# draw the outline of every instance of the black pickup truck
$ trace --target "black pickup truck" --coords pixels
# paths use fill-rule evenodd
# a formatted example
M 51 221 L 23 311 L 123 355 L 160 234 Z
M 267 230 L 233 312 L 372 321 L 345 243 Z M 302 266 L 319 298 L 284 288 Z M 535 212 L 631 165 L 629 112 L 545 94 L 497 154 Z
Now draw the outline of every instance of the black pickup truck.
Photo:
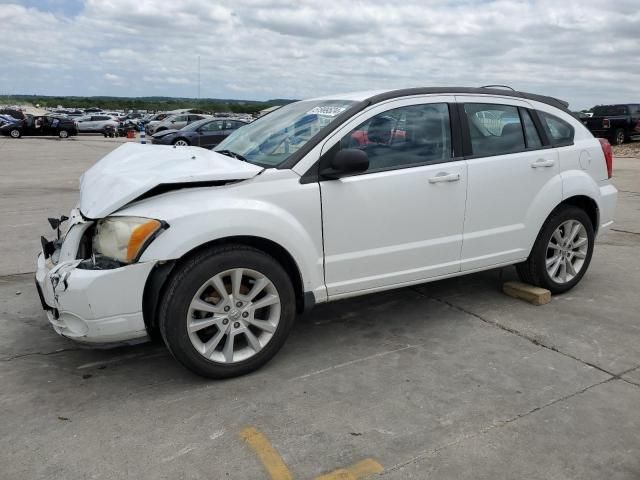
M 581 119 L 594 136 L 609 139 L 610 143 L 620 145 L 626 141 L 640 139 L 640 104 L 619 104 L 615 105 L 604 105 L 593 107 L 593 117 Z

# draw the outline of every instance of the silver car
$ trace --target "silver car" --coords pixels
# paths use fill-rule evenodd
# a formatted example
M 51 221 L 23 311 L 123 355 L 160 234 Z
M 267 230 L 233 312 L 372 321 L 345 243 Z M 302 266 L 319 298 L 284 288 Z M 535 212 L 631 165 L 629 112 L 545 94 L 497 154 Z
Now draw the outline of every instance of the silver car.
M 75 119 L 78 127 L 78 131 L 82 133 L 102 133 L 108 125 L 117 128 L 120 123 L 111 116 L 102 114 L 97 114 L 95 115 L 88 115 Z
M 148 134 L 153 134 L 161 131 L 170 129 L 174 130 L 178 130 L 193 122 L 211 117 L 210 115 L 186 113 L 169 116 L 158 123 L 152 125 L 148 124 Z

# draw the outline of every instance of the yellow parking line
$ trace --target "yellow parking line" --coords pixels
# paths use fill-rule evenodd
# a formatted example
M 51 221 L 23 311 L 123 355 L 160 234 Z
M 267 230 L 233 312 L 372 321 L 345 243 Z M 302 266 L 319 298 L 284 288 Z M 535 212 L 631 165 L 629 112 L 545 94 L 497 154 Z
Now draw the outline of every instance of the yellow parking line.
M 254 427 L 249 427 L 242 430 L 239 435 L 257 454 L 272 480 L 293 480 L 293 476 L 281 457 L 266 437 Z
M 368 458 L 357 463 L 349 467 L 343 469 L 339 469 L 316 478 L 316 480 L 356 480 L 363 479 L 369 476 L 383 472 L 384 468 L 379 463 L 372 459 Z

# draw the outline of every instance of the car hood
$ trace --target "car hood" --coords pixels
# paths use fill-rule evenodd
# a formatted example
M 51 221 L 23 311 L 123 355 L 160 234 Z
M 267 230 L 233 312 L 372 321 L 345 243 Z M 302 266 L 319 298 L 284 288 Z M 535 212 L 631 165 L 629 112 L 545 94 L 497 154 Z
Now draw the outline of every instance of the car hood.
M 175 185 L 181 188 L 192 184 L 200 186 L 209 182 L 219 182 L 245 180 L 253 177 L 261 172 L 264 168 L 197 147 L 179 147 L 126 143 L 110 153 L 83 174 L 80 180 L 80 210 L 84 216 L 92 219 L 101 218 L 110 214 L 138 198 L 158 186 L 168 187 Z
M 174 129 L 170 129 L 168 130 L 164 130 L 160 132 L 156 133 L 152 135 L 154 138 L 158 138 L 163 137 L 167 135 L 173 134 L 179 131 L 180 130 Z

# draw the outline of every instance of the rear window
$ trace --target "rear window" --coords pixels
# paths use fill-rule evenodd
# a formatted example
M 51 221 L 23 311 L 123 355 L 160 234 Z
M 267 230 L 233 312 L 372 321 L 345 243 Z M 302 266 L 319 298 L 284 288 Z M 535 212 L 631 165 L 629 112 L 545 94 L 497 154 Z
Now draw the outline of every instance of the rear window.
M 539 111 L 537 112 L 549 138 L 550 142 L 553 146 L 568 145 L 573 143 L 574 131 L 573 127 L 567 122 L 553 115 Z
M 519 113 L 517 107 L 513 106 L 494 104 L 465 104 L 464 109 L 467 117 L 473 155 L 491 156 L 519 152 L 525 149 L 524 135 Z
M 607 106 L 598 106 L 593 109 L 594 116 L 609 116 L 628 115 L 628 109 L 626 105 L 609 105 Z

